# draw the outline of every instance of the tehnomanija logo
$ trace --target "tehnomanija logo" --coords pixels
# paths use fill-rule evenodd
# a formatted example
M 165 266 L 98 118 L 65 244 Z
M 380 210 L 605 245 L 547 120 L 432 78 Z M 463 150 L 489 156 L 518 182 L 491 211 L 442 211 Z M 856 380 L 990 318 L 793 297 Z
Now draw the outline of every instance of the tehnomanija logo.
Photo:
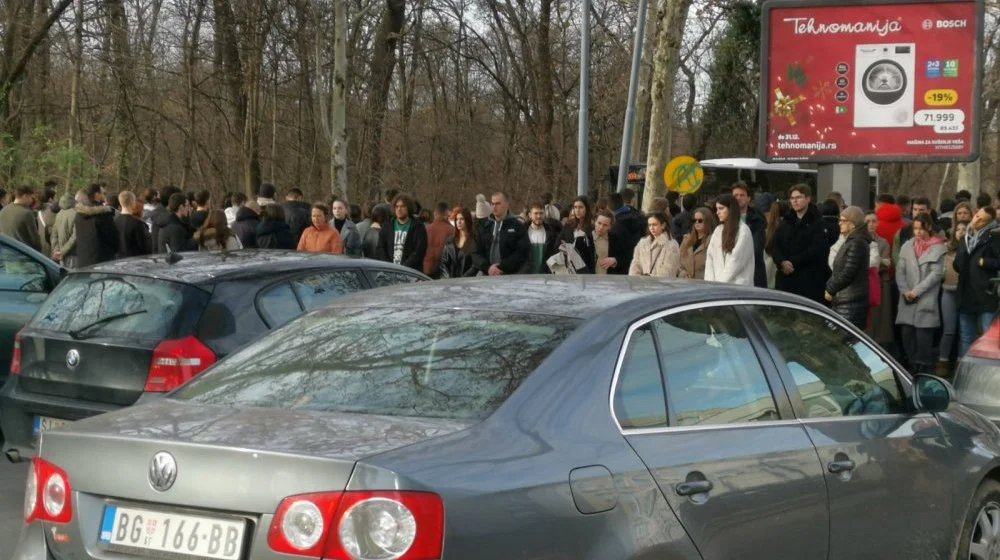
M 792 18 L 784 18 L 783 22 L 793 24 L 793 28 L 796 35 L 804 34 L 813 35 L 874 33 L 881 37 L 902 31 L 902 24 L 899 19 L 893 20 L 886 19 L 882 20 L 846 22 L 817 23 L 813 17 L 794 17 Z

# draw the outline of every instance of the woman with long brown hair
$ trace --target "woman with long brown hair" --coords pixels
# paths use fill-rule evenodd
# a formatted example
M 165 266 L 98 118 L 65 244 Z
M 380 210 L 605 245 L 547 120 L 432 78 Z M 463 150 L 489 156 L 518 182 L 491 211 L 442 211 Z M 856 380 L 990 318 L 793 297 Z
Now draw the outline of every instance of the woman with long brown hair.
M 704 280 L 705 267 L 708 246 L 713 232 L 716 226 L 716 222 L 713 213 L 708 208 L 700 207 L 692 211 L 691 227 L 690 232 L 684 236 L 680 249 L 680 278 Z
M 242 249 L 240 241 L 228 226 L 225 213 L 221 210 L 215 210 L 210 212 L 201 227 L 194 233 L 193 240 L 197 245 L 199 251 L 230 251 Z
M 669 278 L 676 278 L 680 267 L 679 256 L 679 249 L 677 243 L 670 238 L 669 227 L 669 220 L 666 215 L 660 212 L 653 212 L 647 218 L 647 228 L 649 235 L 642 237 L 635 249 L 629 272 L 629 276 L 649 276 Z
M 705 271 L 705 280 L 750 286 L 754 285 L 755 258 L 752 234 L 748 226 L 741 221 L 739 205 L 731 194 L 724 194 L 715 201 L 716 213 L 720 223 L 715 229 L 710 240 L 706 258 Z
M 584 195 L 573 200 L 569 220 L 564 227 L 560 236 L 560 242 L 572 244 L 585 263 L 585 268 L 575 272 L 587 274 L 593 274 L 596 266 L 596 256 L 593 238 L 593 223 L 594 215 L 589 201 Z
M 453 211 L 455 225 L 454 234 L 446 239 L 440 263 L 440 279 L 475 276 L 480 271 L 483 264 L 477 245 L 472 214 L 468 208 L 460 208 Z

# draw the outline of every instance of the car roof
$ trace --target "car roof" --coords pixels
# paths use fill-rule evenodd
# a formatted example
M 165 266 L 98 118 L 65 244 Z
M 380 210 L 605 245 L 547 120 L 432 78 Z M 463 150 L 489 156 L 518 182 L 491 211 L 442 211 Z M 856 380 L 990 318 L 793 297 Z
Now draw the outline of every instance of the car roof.
M 209 251 L 176 253 L 180 260 L 170 264 L 166 254 L 144 256 L 106 262 L 82 269 L 74 272 L 119 274 L 148 277 L 191 284 L 212 284 L 217 282 L 259 277 L 263 274 L 289 272 L 324 268 L 376 268 L 399 271 L 423 277 L 421 273 L 408 268 L 381 261 L 323 253 L 313 253 L 283 250 L 245 249 L 231 252 Z
M 819 305 L 803 298 L 778 291 L 702 281 L 614 275 L 601 276 L 591 275 L 516 275 L 496 277 L 481 277 L 395 285 L 390 288 L 356 293 L 337 300 L 337 307 L 366 307 L 397 306 L 403 301 L 420 308 L 541 314 L 588 319 L 609 311 L 632 312 L 636 309 L 658 309 L 714 300 L 742 299 L 786 301 L 822 309 Z
M 58 271 L 59 265 L 45 255 L 26 244 L 5 234 L 0 234 L 0 241 L 9 245 L 27 254 L 51 270 Z

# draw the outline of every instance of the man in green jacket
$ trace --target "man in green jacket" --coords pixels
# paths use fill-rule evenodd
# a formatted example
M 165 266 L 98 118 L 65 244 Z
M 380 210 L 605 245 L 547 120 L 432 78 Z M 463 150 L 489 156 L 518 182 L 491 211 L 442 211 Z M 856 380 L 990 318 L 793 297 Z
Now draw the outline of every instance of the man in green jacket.
M 76 205 L 79 201 L 87 199 L 86 191 L 77 191 L 76 198 L 67 193 L 60 198 L 60 211 L 56 216 L 52 234 L 52 258 L 67 268 L 76 268 L 76 237 L 75 218 L 77 213 Z
M 16 189 L 14 202 L 0 210 L 0 233 L 4 234 L 24 243 L 37 251 L 42 251 L 37 218 L 34 208 L 36 201 L 36 196 L 33 188 L 29 186 L 21 186 Z

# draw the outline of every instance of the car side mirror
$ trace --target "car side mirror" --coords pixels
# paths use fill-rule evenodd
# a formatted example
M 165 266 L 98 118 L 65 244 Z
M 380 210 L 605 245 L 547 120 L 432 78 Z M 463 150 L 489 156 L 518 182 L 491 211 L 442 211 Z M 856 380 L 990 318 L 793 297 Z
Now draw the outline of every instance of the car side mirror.
M 913 403 L 915 409 L 920 412 L 940 412 L 946 410 L 956 398 L 954 388 L 945 380 L 935 376 L 924 374 L 918 374 L 914 376 Z

